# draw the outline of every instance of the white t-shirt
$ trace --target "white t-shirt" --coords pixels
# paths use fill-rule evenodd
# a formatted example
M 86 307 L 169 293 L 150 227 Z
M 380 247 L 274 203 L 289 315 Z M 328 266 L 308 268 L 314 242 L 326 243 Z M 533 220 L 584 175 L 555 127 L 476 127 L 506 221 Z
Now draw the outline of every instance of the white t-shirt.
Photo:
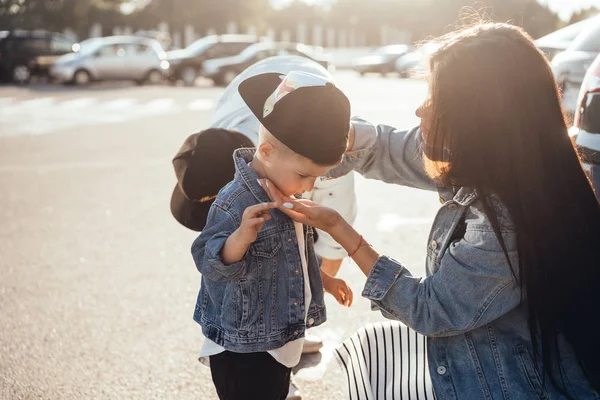
M 297 365 L 300 360 L 302 353 L 304 338 L 300 338 L 289 342 L 279 348 L 267 352 L 277 361 L 288 368 L 292 368 Z M 306 247 L 302 223 L 294 222 L 295 229 L 298 242 L 298 248 L 300 255 L 304 280 L 304 288 L 305 324 L 312 296 L 310 285 L 308 270 L 308 266 L 306 258 Z M 225 351 L 224 348 L 206 337 L 203 346 L 200 352 L 200 362 L 209 367 L 209 357 Z

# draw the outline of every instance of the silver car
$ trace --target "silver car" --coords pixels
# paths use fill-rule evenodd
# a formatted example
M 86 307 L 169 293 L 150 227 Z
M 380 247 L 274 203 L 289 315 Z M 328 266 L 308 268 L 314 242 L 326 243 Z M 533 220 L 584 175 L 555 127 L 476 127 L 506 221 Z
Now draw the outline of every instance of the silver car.
M 600 52 L 600 16 L 593 19 L 594 23 L 582 31 L 565 51 L 557 54 L 551 62 L 552 68 L 558 84 L 562 92 L 563 105 L 567 113 L 574 116 L 576 109 L 579 92 L 586 72 Z
M 76 53 L 66 55 L 58 59 L 50 71 L 51 77 L 60 82 L 84 85 L 96 80 L 131 80 L 141 83 L 148 82 L 154 84 L 160 83 L 168 75 L 169 65 L 165 58 L 166 54 L 158 41 L 152 39 L 127 36 L 115 36 L 84 41 Z

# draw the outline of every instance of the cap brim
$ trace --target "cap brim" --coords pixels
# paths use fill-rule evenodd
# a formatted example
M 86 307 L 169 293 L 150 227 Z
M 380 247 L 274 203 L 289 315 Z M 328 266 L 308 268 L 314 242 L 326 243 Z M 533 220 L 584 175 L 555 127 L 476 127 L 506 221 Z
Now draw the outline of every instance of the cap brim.
M 171 198 L 170 208 L 173 216 L 179 223 L 188 228 L 195 231 L 200 231 L 204 228 L 210 207 L 214 200 L 203 202 L 198 202 L 188 199 L 183 192 L 178 184 L 174 188 Z
M 241 82 L 238 88 L 239 93 L 246 104 L 262 124 L 263 118 L 263 111 L 266 100 L 277 88 L 280 85 L 285 74 L 277 73 L 264 73 L 249 78 Z

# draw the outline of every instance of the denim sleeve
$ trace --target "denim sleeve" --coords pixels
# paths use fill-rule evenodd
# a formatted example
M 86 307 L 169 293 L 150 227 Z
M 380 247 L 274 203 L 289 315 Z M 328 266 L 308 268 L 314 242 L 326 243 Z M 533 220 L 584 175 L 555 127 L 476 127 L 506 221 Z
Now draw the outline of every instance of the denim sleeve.
M 452 336 L 472 330 L 500 317 L 519 305 L 521 298 L 520 288 L 514 278 L 503 254 L 487 248 L 480 243 L 474 245 L 462 240 L 452 244 L 443 256 L 438 272 L 427 278 L 413 277 L 409 271 L 398 262 L 385 256 L 380 257 L 375 263 L 369 275 L 362 295 L 377 304 L 387 318 L 400 320 L 416 331 L 427 336 Z M 509 252 L 512 264 L 516 265 L 516 254 Z
M 245 275 L 247 269 L 246 264 L 245 256 L 238 262 L 231 264 L 225 264 L 220 253 L 226 241 L 229 237 L 238 227 L 230 213 L 224 210 L 215 204 L 210 207 L 206 225 L 199 236 L 192 244 L 192 255 L 198 271 L 206 278 L 214 281 L 223 282 L 237 279 Z
M 343 161 L 340 165 L 329 172 L 328 177 L 333 178 L 346 174 L 351 170 L 355 170 L 367 178 L 381 180 L 388 183 L 392 183 L 427 190 L 436 190 L 436 186 L 430 177 L 426 174 L 423 163 L 423 142 L 419 127 L 406 131 L 400 131 L 392 127 L 384 125 L 375 126 L 359 118 L 355 117 L 351 120 L 355 130 L 355 144 L 353 150 L 346 153 Z

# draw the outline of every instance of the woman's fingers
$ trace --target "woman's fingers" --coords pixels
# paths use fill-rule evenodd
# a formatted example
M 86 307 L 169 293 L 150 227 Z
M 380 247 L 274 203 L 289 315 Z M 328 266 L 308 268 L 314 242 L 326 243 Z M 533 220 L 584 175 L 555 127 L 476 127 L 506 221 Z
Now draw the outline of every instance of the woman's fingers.
M 283 208 L 311 217 L 310 216 L 314 213 L 310 211 L 312 207 L 307 206 L 305 201 L 301 200 L 289 200 L 282 204 Z M 308 204 L 314 205 L 315 203 L 308 201 Z

